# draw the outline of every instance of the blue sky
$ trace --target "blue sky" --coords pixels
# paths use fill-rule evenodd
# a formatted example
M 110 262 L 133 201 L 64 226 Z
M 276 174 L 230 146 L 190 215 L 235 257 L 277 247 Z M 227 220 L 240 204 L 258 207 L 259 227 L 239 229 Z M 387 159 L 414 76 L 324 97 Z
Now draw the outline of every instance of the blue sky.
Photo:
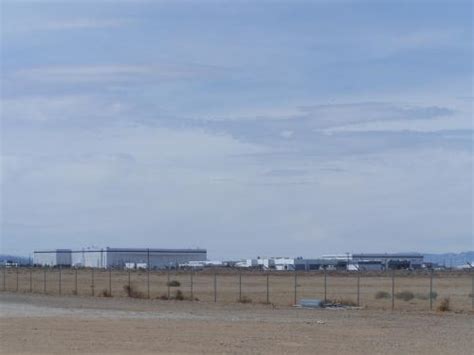
M 114 1 L 2 1 L 1 193 L 1 252 L 29 254 L 33 249 L 82 246 L 207 247 L 210 257 L 223 258 L 263 255 L 316 256 L 324 253 L 369 251 L 459 251 L 473 248 L 473 142 L 472 5 L 470 1 Z

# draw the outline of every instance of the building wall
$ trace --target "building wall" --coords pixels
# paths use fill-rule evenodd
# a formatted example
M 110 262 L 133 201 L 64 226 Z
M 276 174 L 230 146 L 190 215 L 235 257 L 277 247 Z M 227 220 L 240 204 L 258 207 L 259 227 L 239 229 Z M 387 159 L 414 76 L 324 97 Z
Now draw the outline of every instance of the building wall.
M 56 265 L 56 255 L 55 251 L 50 251 L 52 252 L 34 252 L 34 256 L 33 261 L 35 265 L 46 266 L 50 266 L 52 267 Z
M 108 248 L 106 251 L 106 263 L 107 267 L 115 267 L 124 268 L 126 263 L 144 264 L 148 265 L 148 260 L 150 264 L 150 268 L 157 268 L 176 267 L 177 265 L 192 261 L 207 261 L 207 252 L 204 250 L 176 250 L 156 249 L 152 249 L 149 251 L 146 249 L 116 249 Z
M 383 263 L 381 262 L 358 262 L 357 265 L 357 269 L 360 271 L 381 271 L 385 268 Z
M 56 252 L 56 265 L 70 267 L 72 264 L 72 253 L 70 249 L 57 249 Z
M 52 267 L 57 266 L 63 266 L 67 267 L 71 266 L 72 260 L 71 249 L 56 249 L 58 250 L 44 251 L 34 251 L 34 259 L 33 261 L 35 265 L 48 266 Z

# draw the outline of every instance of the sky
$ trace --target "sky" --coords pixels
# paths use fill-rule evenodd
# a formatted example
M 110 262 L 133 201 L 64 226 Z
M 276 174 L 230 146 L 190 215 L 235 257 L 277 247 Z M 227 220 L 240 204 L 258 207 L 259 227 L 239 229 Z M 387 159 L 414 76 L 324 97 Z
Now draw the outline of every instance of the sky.
M 363 252 L 453 252 L 473 249 L 473 2 L 469 1 L 23 1 L 1 1 L 1 253 L 29 255 L 36 249 L 99 247 L 207 248 L 210 259 L 264 256 L 317 256 L 328 253 Z

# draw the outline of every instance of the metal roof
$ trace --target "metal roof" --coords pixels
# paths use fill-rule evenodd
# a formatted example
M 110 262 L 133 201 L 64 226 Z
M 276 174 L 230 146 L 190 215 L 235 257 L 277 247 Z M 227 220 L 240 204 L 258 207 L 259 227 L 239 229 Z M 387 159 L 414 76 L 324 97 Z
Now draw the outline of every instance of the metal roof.
M 207 249 L 163 249 L 141 248 L 110 248 L 109 247 L 102 249 L 92 249 L 76 250 L 64 249 L 50 250 L 34 251 L 35 254 L 44 253 L 101 253 L 106 252 L 127 253 L 125 252 L 158 253 L 188 254 L 195 253 L 207 253 Z

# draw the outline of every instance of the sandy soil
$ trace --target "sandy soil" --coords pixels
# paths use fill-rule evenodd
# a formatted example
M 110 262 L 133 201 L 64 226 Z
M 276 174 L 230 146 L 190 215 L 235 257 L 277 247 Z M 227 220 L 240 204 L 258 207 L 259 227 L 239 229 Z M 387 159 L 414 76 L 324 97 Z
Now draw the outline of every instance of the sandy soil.
M 68 296 L 50 296 L 7 293 L 0 293 L 0 352 L 4 354 L 33 353 L 56 354 L 87 353 L 275 353 L 402 354 L 472 354 L 474 343 L 472 336 L 474 317 L 472 313 L 428 313 L 368 310 L 314 310 L 256 304 L 217 304 L 202 302 L 144 300 L 120 298 L 99 298 Z

